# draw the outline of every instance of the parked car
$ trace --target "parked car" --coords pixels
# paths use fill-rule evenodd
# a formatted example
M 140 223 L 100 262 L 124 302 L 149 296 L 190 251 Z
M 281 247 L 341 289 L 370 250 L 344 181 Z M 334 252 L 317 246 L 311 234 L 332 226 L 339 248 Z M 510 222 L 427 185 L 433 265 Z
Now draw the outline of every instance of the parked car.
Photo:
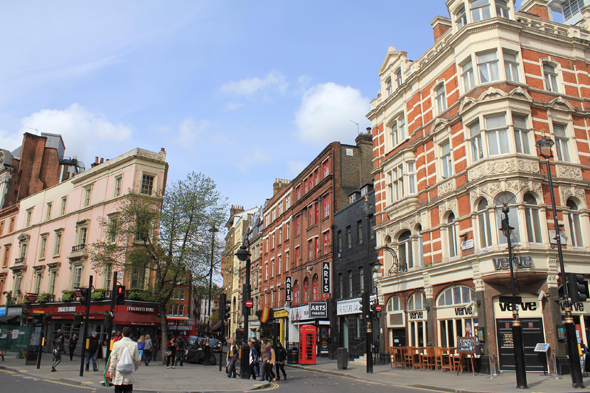
M 209 338 L 209 345 L 212 350 L 217 352 L 222 350 L 220 349 L 222 349 L 220 340 L 213 338 Z

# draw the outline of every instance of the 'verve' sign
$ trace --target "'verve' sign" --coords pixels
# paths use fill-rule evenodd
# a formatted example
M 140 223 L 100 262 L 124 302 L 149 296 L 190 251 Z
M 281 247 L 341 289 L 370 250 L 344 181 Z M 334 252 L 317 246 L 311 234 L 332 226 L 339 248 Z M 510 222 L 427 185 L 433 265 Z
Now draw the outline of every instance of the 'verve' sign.
M 537 309 L 537 302 L 523 302 L 519 304 L 518 303 L 516 304 L 517 308 L 517 310 L 525 312 L 526 311 L 536 311 Z M 513 303 L 511 302 L 499 302 L 499 307 L 501 311 L 512 311 L 514 310 Z
M 531 256 L 525 255 L 523 256 L 517 256 L 513 257 L 513 266 L 516 268 L 533 268 L 533 261 Z M 495 270 L 510 270 L 509 258 L 504 257 L 502 258 L 496 258 L 492 259 L 494 264 Z

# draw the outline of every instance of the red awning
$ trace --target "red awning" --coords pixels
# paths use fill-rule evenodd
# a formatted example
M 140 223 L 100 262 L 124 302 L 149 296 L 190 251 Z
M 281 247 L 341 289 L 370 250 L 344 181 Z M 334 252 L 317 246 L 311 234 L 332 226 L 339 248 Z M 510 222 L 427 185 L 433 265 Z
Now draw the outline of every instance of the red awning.
M 161 324 L 161 319 L 154 313 L 140 313 L 124 311 L 118 311 L 115 315 L 113 322 L 119 325 L 133 325 L 156 326 Z

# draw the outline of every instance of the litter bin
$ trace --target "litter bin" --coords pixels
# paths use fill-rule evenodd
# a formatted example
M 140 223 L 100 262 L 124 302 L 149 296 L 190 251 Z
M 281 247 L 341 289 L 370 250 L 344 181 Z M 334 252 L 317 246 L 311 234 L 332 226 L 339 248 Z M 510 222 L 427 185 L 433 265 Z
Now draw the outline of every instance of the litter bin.
M 348 365 L 348 353 L 347 348 L 343 347 L 339 348 L 337 348 L 337 365 L 338 369 L 347 369 Z
M 296 349 L 291 349 L 287 354 L 287 364 L 298 364 L 298 350 Z

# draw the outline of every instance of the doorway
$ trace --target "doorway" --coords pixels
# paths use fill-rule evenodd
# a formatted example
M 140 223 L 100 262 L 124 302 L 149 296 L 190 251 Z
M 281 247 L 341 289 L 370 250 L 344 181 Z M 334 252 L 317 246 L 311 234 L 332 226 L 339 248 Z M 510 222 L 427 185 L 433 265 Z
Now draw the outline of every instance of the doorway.
M 525 370 L 528 372 L 543 372 L 545 369 L 545 357 L 543 353 L 539 353 L 533 352 L 536 344 L 545 342 L 543 324 L 541 318 L 525 318 L 521 320 L 524 347 L 525 361 Z M 512 329 L 512 319 L 498 319 L 496 322 L 496 328 L 499 356 L 499 361 L 500 371 L 515 371 L 515 364 Z

